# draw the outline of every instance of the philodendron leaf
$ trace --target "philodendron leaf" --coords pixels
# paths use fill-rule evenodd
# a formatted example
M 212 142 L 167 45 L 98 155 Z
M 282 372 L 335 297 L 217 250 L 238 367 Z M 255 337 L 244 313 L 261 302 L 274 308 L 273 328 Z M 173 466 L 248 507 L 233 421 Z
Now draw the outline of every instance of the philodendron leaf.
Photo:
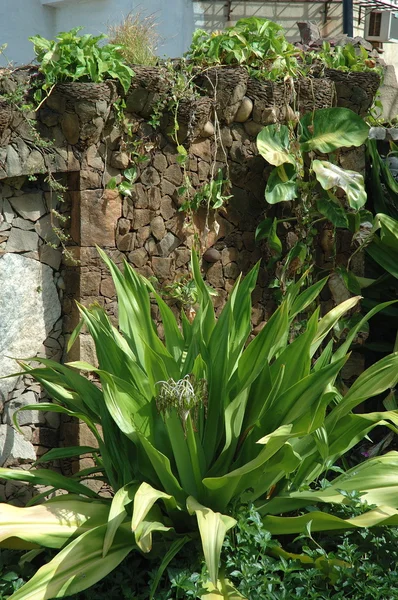
M 211 582 L 217 587 L 218 574 L 220 559 L 221 548 L 227 531 L 236 525 L 236 520 L 229 516 L 214 512 L 210 509 L 200 504 L 191 495 L 187 500 L 187 509 L 190 514 L 196 514 L 205 560 L 209 573 Z
M 273 204 L 281 202 L 294 200 L 297 196 L 297 186 L 296 182 L 297 176 L 295 166 L 291 164 L 285 164 L 279 166 L 272 171 L 268 179 L 265 193 L 265 197 L 268 203 Z
M 257 137 L 257 147 L 260 153 L 265 159 L 269 163 L 275 166 L 279 166 L 285 163 L 289 163 L 295 165 L 295 157 L 290 153 L 289 128 L 285 125 L 272 124 L 265 127 L 259 133 Z
M 358 211 L 366 202 L 367 197 L 364 184 L 363 176 L 355 171 L 345 170 L 338 166 L 327 161 L 315 160 L 312 163 L 312 167 L 318 181 L 324 190 L 329 190 L 335 187 L 339 187 L 345 191 L 350 207 Z
M 317 208 L 320 213 L 324 216 L 336 227 L 348 228 L 349 226 L 348 220 L 345 212 L 343 208 L 339 203 L 338 200 L 332 197 L 322 197 L 317 200 Z
M 368 136 L 369 127 L 363 119 L 351 110 L 346 108 L 327 108 L 308 113 L 300 120 L 302 131 L 300 138 L 301 149 L 305 152 L 316 150 L 325 154 L 332 152 L 337 149 L 343 147 L 360 146 L 365 142 Z

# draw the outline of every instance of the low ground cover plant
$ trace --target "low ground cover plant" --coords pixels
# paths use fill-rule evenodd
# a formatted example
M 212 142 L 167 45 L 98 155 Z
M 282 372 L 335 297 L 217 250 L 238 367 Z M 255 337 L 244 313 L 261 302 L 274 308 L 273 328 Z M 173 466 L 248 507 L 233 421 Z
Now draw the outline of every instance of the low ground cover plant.
M 162 558 L 150 592 L 151 599 L 165 567 L 187 542 L 200 538 L 208 573 L 207 592 L 233 598 L 236 593 L 220 571 L 220 553 L 226 533 L 236 525 L 233 509 L 237 502 L 254 503 L 265 527 L 271 534 L 302 533 L 310 522 L 311 532 L 398 523 L 397 452 L 392 452 L 368 460 L 320 487 L 314 484 L 334 469 L 335 462 L 379 423 L 395 431 L 398 419 L 396 410 L 358 415 L 351 411 L 366 399 L 389 391 L 398 381 L 398 353 L 389 355 L 366 370 L 346 392 L 338 384 L 338 377 L 360 324 L 355 325 L 337 350 L 330 341 L 322 351 L 321 344 L 337 321 L 358 303 L 359 297 L 350 298 L 320 319 L 319 308 L 310 315 L 306 332 L 291 340 L 290 327 L 296 316 L 310 306 L 326 283 L 326 278 L 301 291 L 305 278 L 290 287 L 285 299 L 257 337 L 247 344 L 251 329 L 251 294 L 256 282 L 258 265 L 242 280 L 238 280 L 218 321 L 215 317 L 211 296 L 200 274 L 197 256 L 192 253 L 192 266 L 199 302 L 192 322 L 183 313 L 181 330 L 173 313 L 147 280 L 136 273 L 126 262 L 123 273 L 99 250 L 114 279 L 119 302 L 119 330 L 114 327 L 101 307 L 81 308 L 82 321 L 95 341 L 100 368 L 78 362 L 65 366 L 43 359 L 43 368 L 33 368 L 22 362 L 23 369 L 43 385 L 56 402 L 34 405 L 38 410 L 53 410 L 83 419 L 98 440 L 98 448 L 53 449 L 40 461 L 92 452 L 96 466 L 70 478 L 42 469 L 28 471 L 0 469 L 1 478 L 42 483 L 69 493 L 43 502 L 43 493 L 24 509 L 2 504 L 0 510 L 0 541 L 25 550 L 40 545 L 61 551 L 11 598 L 36 600 L 74 594 L 89 587 L 115 568 L 132 550 Z M 304 507 L 350 503 L 353 492 L 375 507 L 360 516 L 342 518 L 318 509 L 307 512 Z M 115 492 L 112 500 L 102 498 L 82 483 L 91 475 L 103 479 Z M 160 339 L 150 315 L 151 294 L 160 308 L 166 341 Z M 78 371 L 95 373 L 100 378 L 101 388 Z M 386 305 L 379 306 L 361 320 L 365 322 Z

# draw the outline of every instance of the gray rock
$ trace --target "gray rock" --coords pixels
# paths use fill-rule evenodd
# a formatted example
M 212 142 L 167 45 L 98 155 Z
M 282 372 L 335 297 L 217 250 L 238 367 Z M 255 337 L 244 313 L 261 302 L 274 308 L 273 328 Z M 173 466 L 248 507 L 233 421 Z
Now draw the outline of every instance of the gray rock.
M 165 227 L 163 219 L 161 216 L 158 216 L 153 219 L 152 220 L 150 224 L 152 234 L 156 239 L 157 240 L 161 240 L 165 236 L 166 230 L 165 232 Z
M 36 173 L 40 173 L 45 171 L 44 159 L 41 153 L 37 150 L 33 150 L 29 156 L 25 165 L 28 172 L 33 174 Z
M 180 245 L 180 241 L 178 237 L 176 237 L 172 232 L 168 232 L 162 240 L 157 244 L 158 251 L 161 257 L 167 257 L 172 252 Z
M 34 461 L 36 458 L 34 447 L 31 443 L 25 440 L 24 437 L 7 424 L 0 425 L 0 465 L 12 465 L 17 462 L 26 461 Z
M 386 137 L 386 129 L 383 127 L 371 127 L 369 131 L 369 136 L 368 134 L 369 139 L 384 140 Z
M 138 88 L 131 91 L 126 100 L 126 111 L 140 114 L 139 113 L 143 110 L 147 101 L 149 92 L 143 88 Z
M 3 208 L 2 210 L 4 218 L 7 223 L 12 223 L 13 219 L 14 219 L 15 215 L 14 211 L 13 211 L 9 201 L 5 198 L 3 198 Z
M 319 27 L 314 23 L 310 21 L 305 21 L 301 22 L 296 22 L 300 32 L 301 42 L 306 45 L 307 45 L 320 39 L 321 37 Z
M 248 120 L 252 112 L 253 108 L 253 101 L 249 98 L 245 96 L 242 100 L 242 101 L 236 114 L 234 118 L 235 122 L 243 123 Z
M 207 121 L 204 126 L 202 132 L 201 130 L 200 136 L 201 138 L 205 138 L 213 136 L 215 131 L 213 123 L 211 121 Z
M 14 210 L 24 219 L 28 219 L 35 222 L 46 213 L 45 205 L 43 199 L 43 193 L 33 193 L 31 194 L 24 194 L 21 196 L 14 198 L 10 198 L 10 202 Z
M 7 150 L 6 165 L 6 169 L 8 177 L 13 177 L 22 175 L 22 167 L 20 158 L 17 151 L 11 146 L 8 146 Z
M 142 172 L 141 177 L 141 181 L 144 185 L 151 186 L 158 185 L 160 181 L 160 178 L 158 172 L 152 167 L 148 167 Z
M 263 125 L 259 123 L 257 123 L 253 121 L 248 121 L 244 123 L 244 127 L 247 134 L 251 136 L 256 137 L 261 130 L 263 129 Z
M 61 308 L 51 268 L 36 261 L 16 254 L 5 254 L 0 260 L 0 377 L 19 371 L 19 367 L 13 358 L 8 357 L 24 358 L 36 355 L 61 314 Z M 5 397 L 15 386 L 17 378 L 0 379 L 0 391 Z
M 75 113 L 66 112 L 63 116 L 61 123 L 62 130 L 65 137 L 68 142 L 73 145 L 77 143 L 79 139 L 80 135 L 80 125 L 78 117 Z
M 32 392 L 27 392 L 21 395 L 17 398 L 13 399 L 6 403 L 4 412 L 3 421 L 9 425 L 13 426 L 14 423 L 13 418 L 17 410 L 25 406 L 36 404 L 37 400 L 35 394 Z M 41 411 L 29 409 L 29 410 L 19 412 L 16 417 L 17 421 L 20 426 L 43 423 L 45 422 L 44 414 Z
M 393 141 L 395 142 L 398 141 L 398 128 L 391 128 L 387 130 L 388 137 Z
M 115 151 L 112 154 L 110 163 L 112 167 L 123 170 L 127 169 L 130 163 L 129 156 L 126 152 Z
M 60 250 L 52 248 L 52 247 L 45 244 L 39 248 L 39 253 L 40 261 L 51 267 L 56 270 L 58 270 L 61 262 L 62 254 Z
M 12 226 L 20 229 L 27 230 L 34 230 L 35 226 L 34 223 L 28 220 L 18 217 L 13 220 Z
M 38 247 L 39 238 L 36 232 L 32 231 L 28 231 L 20 229 L 13 227 L 10 233 L 7 243 L 6 248 L 6 252 L 25 252 L 36 251 Z
M 59 227 L 59 224 L 55 217 L 47 214 L 35 223 L 35 230 L 38 235 L 44 240 L 48 243 L 59 245 L 59 239 L 54 231 L 53 226 Z

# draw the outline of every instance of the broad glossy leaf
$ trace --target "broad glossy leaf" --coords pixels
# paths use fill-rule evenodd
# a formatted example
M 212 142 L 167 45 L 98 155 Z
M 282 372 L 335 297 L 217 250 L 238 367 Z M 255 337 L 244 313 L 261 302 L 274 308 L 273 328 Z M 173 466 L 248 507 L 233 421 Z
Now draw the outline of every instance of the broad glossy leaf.
M 294 165 L 288 164 L 278 166 L 270 173 L 265 190 L 265 199 L 270 204 L 274 204 L 282 202 L 294 200 L 298 196 L 297 181 L 297 173 Z
M 227 531 L 236 525 L 236 520 L 231 517 L 215 512 L 208 508 L 200 504 L 192 497 L 188 497 L 187 502 L 187 509 L 190 514 L 196 514 L 204 554 L 207 567 L 208 568 L 211 582 L 216 586 L 217 584 L 221 550 L 224 539 Z
M 289 129 L 286 125 L 272 124 L 263 128 L 259 133 L 257 137 L 257 147 L 259 152 L 267 162 L 275 166 L 281 165 L 285 163 L 289 163 L 295 166 L 295 157 L 290 151 Z
M 347 217 L 344 209 L 338 201 L 338 200 L 332 197 L 322 197 L 317 200 L 317 207 L 318 211 L 330 221 L 335 227 L 346 228 L 348 229 L 349 225 Z
M 342 147 L 361 146 L 368 138 L 369 127 L 363 119 L 355 113 L 349 109 L 339 107 L 322 109 L 307 113 L 300 121 L 302 132 L 300 138 L 301 147 L 304 152 L 308 152 L 312 150 L 316 150 L 322 153 L 327 154 Z
M 398 280 L 398 251 L 396 251 L 392 248 L 383 243 L 379 237 L 375 235 L 370 245 L 366 246 L 366 250 L 369 255 L 384 269 L 394 277 Z
M 367 196 L 364 184 L 364 180 L 362 175 L 356 171 L 346 170 L 330 162 L 322 160 L 313 160 L 312 167 L 318 181 L 324 190 L 329 190 L 335 187 L 341 188 L 345 191 L 349 205 L 352 209 L 359 210 L 366 202 Z M 345 226 L 345 224 L 340 226 Z

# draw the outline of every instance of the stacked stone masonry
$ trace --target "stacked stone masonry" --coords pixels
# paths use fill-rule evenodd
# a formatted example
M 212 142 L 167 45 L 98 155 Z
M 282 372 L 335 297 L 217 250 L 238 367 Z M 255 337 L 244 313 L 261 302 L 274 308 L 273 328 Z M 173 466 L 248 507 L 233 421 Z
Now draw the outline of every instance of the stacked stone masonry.
M 22 357 L 39 355 L 64 360 L 65 343 L 79 320 L 75 300 L 90 306 L 94 301 L 104 306 L 116 324 L 117 308 L 114 286 L 95 249 L 98 244 L 121 267 L 125 259 L 146 277 L 154 277 L 162 288 L 189 272 L 190 250 L 194 243 L 201 247 L 203 271 L 208 284 L 216 290 L 215 305 L 219 312 L 239 273 L 246 273 L 260 258 L 267 262 L 265 248 L 255 244 L 254 231 L 265 210 L 272 216 L 275 209 L 265 206 L 264 190 L 271 168 L 256 151 L 256 136 L 265 124 L 286 121 L 315 108 L 343 105 L 362 115 L 370 107 L 378 84 L 373 74 L 359 80 L 348 73 L 343 91 L 340 74 L 330 72 L 328 78 L 275 83 L 250 79 L 244 68 L 212 69 L 197 77 L 198 94 L 178 104 L 179 140 L 190 156 L 185 172 L 195 193 L 220 169 L 232 180 L 229 203 L 216 213 L 201 207 L 190 219 L 182 210 L 178 188 L 182 186 L 184 174 L 172 135 L 174 115 L 164 114 L 156 130 L 148 122 L 156 104 L 170 92 L 163 68 L 136 67 L 131 89 L 125 97 L 125 115 L 133 138 L 125 136 L 113 105 L 120 93 L 113 82 L 98 84 L 75 83 L 58 85 L 37 113 L 27 115 L 35 119 L 40 138 L 52 143 L 47 147 L 40 146 L 25 114 L 5 101 L 0 102 L 0 376 L 17 371 L 17 364 L 4 356 Z M 88 432 L 72 423 L 64 423 L 60 430 L 56 416 L 33 410 L 20 414 L 21 433 L 12 428 L 12 415 L 19 406 L 36 403 L 44 393 L 28 377 L 0 380 L 1 417 L 0 434 L 0 464 L 28 463 L 56 443 L 92 443 Z M 252 320 L 255 333 L 260 330 L 274 307 L 267 285 L 268 275 L 262 266 L 254 295 Z M 61 257 L 61 249 L 53 230 L 55 209 L 71 216 L 66 227 L 70 233 L 69 250 L 78 264 Z M 67 358 L 96 362 L 91 338 L 84 333 L 72 348 Z M 130 195 L 122 197 L 117 189 L 125 170 L 135 164 L 138 173 Z M 346 168 L 364 169 L 363 149 L 342 152 L 341 160 Z M 49 173 L 64 184 L 67 190 L 61 203 L 46 182 Z M 15 75 L 0 82 L 0 96 L 17 85 Z M 294 233 L 286 230 L 286 245 L 294 244 Z M 18 79 L 28 79 L 31 72 L 18 72 Z M 158 311 L 153 306 L 153 318 L 158 321 Z

